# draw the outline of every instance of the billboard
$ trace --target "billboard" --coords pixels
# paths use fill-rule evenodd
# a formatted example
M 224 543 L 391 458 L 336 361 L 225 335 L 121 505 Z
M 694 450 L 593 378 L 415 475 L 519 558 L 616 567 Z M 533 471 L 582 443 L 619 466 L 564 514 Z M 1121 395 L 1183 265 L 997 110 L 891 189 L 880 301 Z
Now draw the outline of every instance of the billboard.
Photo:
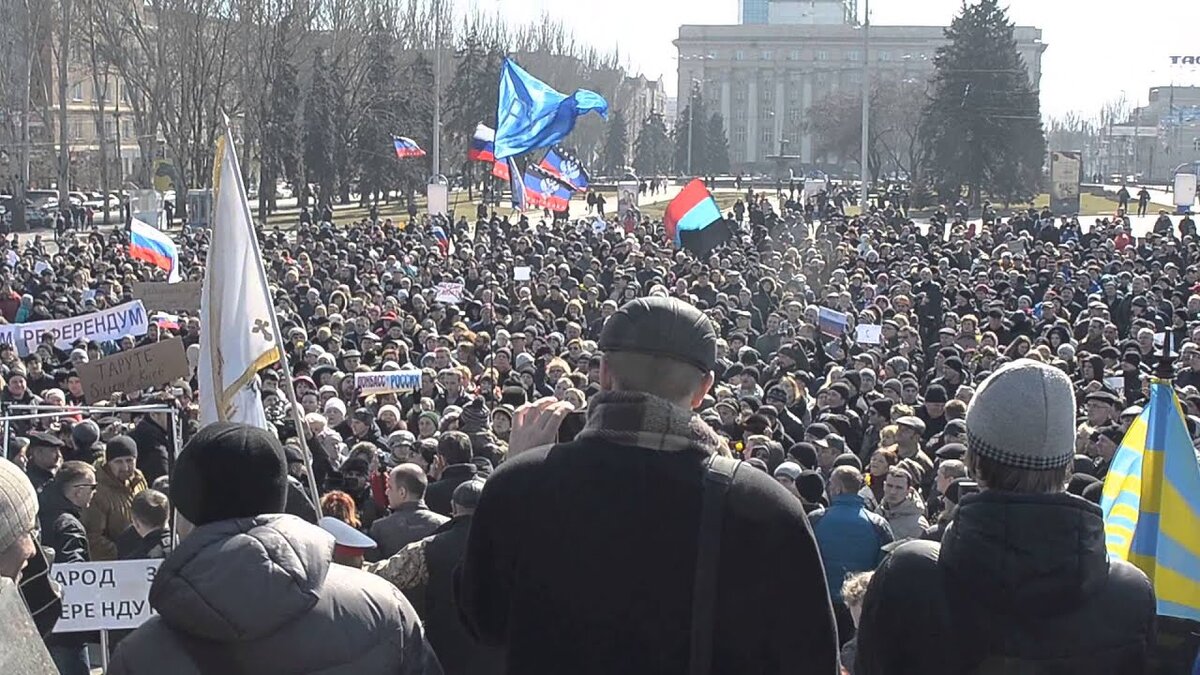
M 1082 153 L 1078 151 L 1051 151 L 1050 162 L 1050 207 L 1053 212 L 1060 215 L 1077 214 L 1080 208 L 1080 187 L 1082 172 Z

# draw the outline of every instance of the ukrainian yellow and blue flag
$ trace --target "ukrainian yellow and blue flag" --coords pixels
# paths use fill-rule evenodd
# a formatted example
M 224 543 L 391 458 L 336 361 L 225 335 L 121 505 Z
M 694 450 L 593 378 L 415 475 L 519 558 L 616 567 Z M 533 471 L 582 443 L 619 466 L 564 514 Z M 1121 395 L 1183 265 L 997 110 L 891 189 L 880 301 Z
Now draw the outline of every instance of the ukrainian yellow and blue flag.
M 1156 590 L 1158 615 L 1200 621 L 1200 466 L 1177 398 L 1169 381 L 1156 379 L 1152 382 L 1149 402 L 1138 419 L 1131 425 L 1114 457 L 1105 481 L 1101 506 L 1104 513 L 1107 549 L 1110 556 L 1131 562 L 1148 576 Z

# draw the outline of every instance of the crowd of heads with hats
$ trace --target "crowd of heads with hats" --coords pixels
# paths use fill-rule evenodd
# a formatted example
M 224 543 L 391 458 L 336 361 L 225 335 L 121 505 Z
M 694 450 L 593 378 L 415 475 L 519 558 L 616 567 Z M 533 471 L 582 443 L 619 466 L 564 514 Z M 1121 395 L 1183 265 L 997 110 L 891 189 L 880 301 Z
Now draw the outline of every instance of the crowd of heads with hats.
M 1122 432 L 1146 396 L 1148 374 L 1165 333 L 1180 352 L 1176 382 L 1188 415 L 1200 414 L 1200 298 L 1199 243 L 1189 219 L 1132 240 L 1124 217 L 1098 219 L 1084 232 L 1078 221 L 1026 210 L 998 216 L 989 208 L 981 224 L 937 212 L 927 228 L 890 206 L 853 219 L 838 215 L 823 199 L 778 204 L 747 194 L 744 222 L 728 221 L 735 235 L 716 249 L 697 253 L 665 241 L 661 221 L 597 228 L 593 218 L 566 222 L 538 216 L 457 218 L 447 247 L 433 236 L 428 221 L 301 224 L 258 234 L 321 487 L 336 487 L 346 474 L 373 473 L 407 460 L 434 468 L 439 436 L 455 430 L 470 438 L 474 462 L 485 470 L 503 461 L 514 408 L 545 395 L 571 401 L 580 410 L 599 389 L 597 340 L 605 320 L 623 303 L 641 296 L 675 296 L 697 306 L 711 319 L 719 335 L 715 385 L 698 414 L 727 439 L 730 451 L 795 482 L 806 499 L 816 503 L 830 466 L 850 463 L 869 473 L 875 452 L 888 450 L 912 430 L 929 456 L 958 458 L 966 441 L 965 414 L 978 385 L 1001 365 L 1024 357 L 1052 365 L 1071 379 L 1078 403 L 1074 452 L 1079 473 L 1100 477 Z M 0 311 L 9 322 L 75 315 L 128 300 L 132 281 L 162 278 L 161 271 L 128 258 L 123 232 L 82 235 L 51 257 L 36 240 L 17 250 L 21 260 L 0 275 Z M 150 335 L 101 344 L 82 343 L 68 353 L 45 344 L 24 363 L 11 349 L 0 344 L 3 401 L 82 403 L 74 364 L 175 334 L 197 351 L 199 318 L 184 314 L 176 328 L 152 327 Z M 355 389 L 355 372 L 421 369 L 419 390 L 362 397 Z M 285 444 L 297 435 L 274 367 L 259 374 L 266 415 Z M 202 277 L 207 234 L 192 229 L 176 235 L 185 279 Z M 192 384 L 157 392 L 125 392 L 119 403 L 167 397 L 194 415 Z M 819 307 L 846 314 L 847 328 L 838 336 L 819 329 Z M 437 288 L 443 281 L 463 284 L 461 303 L 438 302 Z M 868 345 L 855 339 L 857 324 L 881 325 L 880 342 Z M 58 422 L 42 431 L 63 432 Z

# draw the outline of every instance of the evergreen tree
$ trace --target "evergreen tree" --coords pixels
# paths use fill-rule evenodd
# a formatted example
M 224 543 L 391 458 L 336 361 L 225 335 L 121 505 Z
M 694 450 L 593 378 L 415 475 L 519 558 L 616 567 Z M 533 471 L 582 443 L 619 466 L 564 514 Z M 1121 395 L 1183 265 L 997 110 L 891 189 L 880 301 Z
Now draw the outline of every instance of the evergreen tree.
M 635 145 L 634 168 L 641 175 L 656 175 L 664 173 L 670 169 L 672 154 L 671 141 L 661 113 L 652 113 L 643 123 Z
M 932 96 L 924 112 L 921 129 L 927 148 L 926 163 L 931 181 L 943 199 L 957 199 L 965 186 L 970 203 L 979 204 L 984 193 L 1013 202 L 1037 194 L 1046 150 L 1037 93 L 1031 87 L 1026 65 L 1016 49 L 1012 23 L 997 0 L 981 0 L 974 4 L 966 4 L 945 33 L 949 43 L 937 51 Z
M 612 174 L 621 174 L 626 164 L 628 153 L 628 137 L 626 119 L 623 111 L 618 110 L 613 113 L 608 121 L 602 162 L 607 173 Z
M 724 120 L 720 113 L 714 112 L 709 119 L 705 132 L 705 153 L 706 161 L 705 172 L 714 175 L 724 175 L 729 173 L 731 164 L 729 154 L 729 144 L 725 131 Z
M 675 127 L 675 166 L 677 171 L 696 175 L 706 172 L 709 162 L 706 150 L 708 144 L 705 139 L 707 115 L 703 98 L 699 86 L 694 86 L 691 92 L 687 106 L 681 111 Z M 691 143 L 691 160 L 689 168 L 688 156 L 689 139 Z M 695 127 L 689 135 L 689 128 L 694 121 Z
M 434 76 L 432 62 L 422 53 L 418 53 L 414 59 L 401 69 L 398 88 L 399 126 L 406 130 L 403 135 L 410 137 L 428 152 L 432 154 L 433 113 L 434 109 L 433 86 Z M 425 183 L 430 173 L 431 156 L 428 161 L 411 160 L 398 164 L 398 176 L 400 183 L 410 194 Z
M 280 178 L 294 183 L 299 182 L 298 172 L 301 152 L 296 143 L 298 132 L 297 108 L 295 104 L 300 98 L 297 70 L 291 60 L 284 58 L 277 61 L 274 76 L 269 85 L 269 95 L 263 99 L 263 136 L 260 143 L 261 153 L 259 179 L 260 218 L 264 221 L 275 208 L 275 185 Z M 291 17 L 285 17 L 274 38 L 280 42 L 287 38 Z
M 332 203 L 332 197 L 337 175 L 334 160 L 334 107 L 336 94 L 323 50 L 318 48 L 315 52 L 311 85 L 304 109 L 304 162 L 307 173 L 306 180 L 316 184 L 318 189 L 318 206 Z
M 395 135 L 409 135 L 408 129 L 401 131 L 399 114 L 401 105 L 395 80 L 396 69 L 393 48 L 394 38 L 381 19 L 376 16 L 366 40 L 369 57 L 365 77 L 369 94 L 360 107 L 360 118 L 355 138 L 360 200 L 365 202 L 372 197 L 376 199 L 396 185 L 401 172 L 401 163 L 413 160 L 399 160 L 395 155 L 393 141 Z
M 500 72 L 503 61 L 502 53 L 486 45 L 477 25 L 471 24 L 463 38 L 463 46 L 458 50 L 456 67 L 446 95 L 443 141 L 450 142 L 456 156 L 463 156 L 478 124 L 482 122 L 492 128 L 496 126 L 496 105 Z M 469 178 L 473 178 L 476 168 L 484 166 L 469 161 L 464 164 L 465 171 Z M 469 198 L 473 198 L 474 179 L 468 181 Z

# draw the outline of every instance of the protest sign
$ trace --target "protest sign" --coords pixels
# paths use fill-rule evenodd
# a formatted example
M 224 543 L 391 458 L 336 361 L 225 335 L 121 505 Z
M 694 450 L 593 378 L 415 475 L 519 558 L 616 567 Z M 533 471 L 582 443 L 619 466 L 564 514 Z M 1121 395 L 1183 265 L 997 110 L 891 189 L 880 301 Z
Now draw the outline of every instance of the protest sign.
M 202 281 L 188 281 L 175 283 L 159 282 L 134 282 L 132 288 L 133 297 L 142 301 L 146 309 L 150 311 L 160 310 L 170 312 L 186 311 L 191 312 L 199 312 L 200 306 Z
M 56 633 L 104 630 L 135 629 L 156 613 L 150 606 L 148 599 L 149 590 L 162 560 L 148 559 L 79 563 L 60 563 L 53 566 L 50 573 L 52 578 L 62 586 L 62 614 L 54 629 Z
M 463 284 L 452 282 L 442 282 L 437 285 L 436 290 L 435 301 L 457 304 L 461 302 L 463 295 Z
M 91 403 L 106 399 L 114 392 L 133 392 L 148 388 L 167 384 L 177 379 L 189 377 L 189 371 L 186 355 L 181 338 L 174 338 L 122 352 L 91 362 L 77 364 L 77 370 L 82 383 L 86 400 Z
M 376 372 L 355 373 L 355 386 L 359 391 L 361 395 L 366 395 L 416 390 L 421 385 L 421 371 L 417 369 Z
M 1124 378 L 1121 376 L 1107 376 L 1103 378 L 1104 385 L 1113 391 L 1119 394 L 1124 391 Z
M 52 270 L 50 264 L 44 261 L 37 261 L 34 266 L 34 273 L 40 276 L 44 272 L 48 270 Z
M 864 344 L 880 344 L 881 340 L 881 325 L 875 325 L 861 324 L 856 326 L 856 342 Z
M 824 307 L 819 307 L 818 316 L 818 325 L 821 333 L 833 337 L 839 337 L 845 334 L 848 326 L 848 318 L 846 314 Z
M 0 325 L 0 343 L 13 344 L 22 355 L 36 349 L 45 334 L 52 334 L 56 348 L 69 351 L 78 339 L 93 340 L 100 342 L 116 340 L 125 335 L 140 336 L 146 334 L 149 321 L 141 300 L 135 300 L 112 308 L 65 319 L 57 319 L 18 324 Z
M 527 266 L 518 266 L 514 268 L 514 281 L 529 281 L 531 278 L 531 267 Z
M 11 267 L 16 267 L 20 260 L 19 256 L 16 252 L 12 250 L 8 250 L 6 253 L 6 260 L 7 264 Z

